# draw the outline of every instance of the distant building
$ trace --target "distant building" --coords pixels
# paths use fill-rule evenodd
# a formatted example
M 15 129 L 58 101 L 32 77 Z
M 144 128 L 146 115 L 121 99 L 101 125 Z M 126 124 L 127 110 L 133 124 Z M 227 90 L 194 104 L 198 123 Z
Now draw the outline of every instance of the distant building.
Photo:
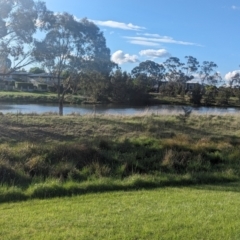
M 53 74 L 46 73 L 36 74 L 32 74 L 27 72 L 21 71 L 15 71 L 9 74 L 0 73 L 0 89 L 5 90 L 12 90 L 17 87 L 15 83 L 24 82 L 33 84 L 34 88 L 34 89 L 45 90 L 46 90 L 49 85 L 51 87 L 56 85 L 58 80 Z M 28 91 L 33 90 L 32 88 L 28 88 L 26 89 L 22 89 Z
M 186 82 L 185 88 L 187 91 L 191 91 L 198 86 L 204 87 L 204 84 L 201 84 L 201 79 L 197 78 L 194 78 Z
M 56 85 L 58 80 L 57 77 L 56 78 L 53 74 L 45 73 L 42 73 L 38 74 L 29 74 L 28 77 L 29 81 L 36 85 L 40 83 L 45 84 L 49 85 L 47 86 L 52 86 Z

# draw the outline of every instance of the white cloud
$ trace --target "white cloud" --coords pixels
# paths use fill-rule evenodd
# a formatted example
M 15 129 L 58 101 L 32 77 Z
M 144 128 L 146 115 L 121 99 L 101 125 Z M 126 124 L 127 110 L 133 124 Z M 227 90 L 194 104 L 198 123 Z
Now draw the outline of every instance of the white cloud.
M 174 44 L 187 45 L 198 46 L 202 46 L 202 45 L 195 43 L 182 41 L 176 40 L 170 37 L 166 36 L 162 36 L 154 34 L 156 36 L 154 37 L 138 37 L 140 36 L 135 37 L 131 37 L 125 36 L 124 38 L 128 39 L 130 41 L 144 41 L 158 43 L 169 43 Z
M 154 34 L 144 33 L 137 33 L 137 35 L 141 35 L 151 37 L 162 37 L 158 34 Z
M 231 72 L 229 72 L 225 75 L 225 79 L 228 81 L 231 81 L 234 76 L 236 76 L 236 74 L 240 74 L 240 70 L 235 70 Z
M 135 55 L 123 54 L 125 53 L 121 50 L 119 50 L 115 52 L 112 55 L 111 60 L 116 63 L 122 65 L 120 64 L 129 63 L 134 63 L 138 62 L 138 57 L 139 56 Z
M 134 25 L 131 23 L 126 23 L 118 22 L 110 20 L 106 21 L 94 20 L 89 20 L 95 23 L 96 25 L 108 27 L 112 28 L 116 28 L 126 30 L 131 30 L 138 31 L 146 29 L 145 27 L 141 27 L 141 26 Z
M 168 51 L 164 49 L 155 50 L 153 49 L 148 49 L 146 50 L 142 50 L 138 53 L 142 56 L 144 56 L 156 58 L 160 58 L 169 57 L 170 55 Z
M 131 40 L 127 42 L 138 45 L 149 46 L 158 46 L 161 44 L 152 42 L 149 41 L 137 40 L 136 40 Z

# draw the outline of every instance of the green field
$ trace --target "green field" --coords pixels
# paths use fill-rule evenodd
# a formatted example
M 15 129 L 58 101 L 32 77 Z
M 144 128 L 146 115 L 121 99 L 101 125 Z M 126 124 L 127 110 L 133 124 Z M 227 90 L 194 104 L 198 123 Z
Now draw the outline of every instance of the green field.
M 1 185 L 0 202 L 37 198 L 45 198 L 87 193 L 93 191 L 102 192 L 112 190 L 122 190 L 135 189 L 139 187 L 149 188 L 165 186 L 182 186 L 205 183 L 223 183 L 235 181 L 239 181 L 240 173 L 240 152 L 239 148 L 240 138 L 240 119 L 238 115 L 191 115 L 187 117 L 177 114 L 153 114 L 145 113 L 138 116 L 78 115 L 72 115 L 61 117 L 54 115 L 20 114 L 8 114 L 0 116 L 0 179 Z M 139 177 L 136 181 L 131 179 L 132 175 Z
M 49 200 L 34 200 L 17 203 L 6 203 L 0 205 L 1 216 L 0 221 L 0 231 L 1 239 L 134 239 L 227 239 L 240 239 L 240 217 L 239 213 L 240 207 L 240 201 L 239 184 L 237 185 L 226 185 L 224 187 L 216 185 L 170 188 L 161 188 L 153 190 L 123 191 L 112 193 L 90 194 L 80 196 L 60 198 L 56 198 Z
M 143 113 L 135 116 L 107 115 L 70 115 L 61 117 L 50 114 L 10 114 L 0 115 L 0 209 L 1 213 L 0 224 L 0 239 L 236 239 L 240 238 L 239 222 L 240 152 L 240 119 L 238 114 L 227 115 L 192 114 L 186 118 L 183 114 L 166 112 L 162 114 Z

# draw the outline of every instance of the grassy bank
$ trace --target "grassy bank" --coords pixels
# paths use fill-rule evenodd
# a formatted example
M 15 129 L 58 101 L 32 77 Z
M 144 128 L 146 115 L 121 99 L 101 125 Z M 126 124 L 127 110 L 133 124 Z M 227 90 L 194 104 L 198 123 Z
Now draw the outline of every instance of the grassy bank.
M 0 102 L 7 103 L 58 103 L 57 93 L 43 92 L 33 92 L 11 91 L 0 91 Z M 173 97 L 167 96 L 157 93 L 150 93 L 149 98 L 142 102 L 142 104 L 147 105 L 165 104 L 170 105 L 191 105 L 188 95 L 182 96 L 178 95 Z M 89 98 L 78 95 L 67 94 L 65 97 L 65 103 L 72 104 L 99 104 L 104 103 L 102 102 L 95 102 Z M 233 107 L 240 108 L 240 100 L 236 97 L 230 97 L 227 103 L 221 103 L 217 100 L 207 104 L 207 106 L 226 107 Z M 206 106 L 205 100 L 204 96 L 200 105 Z M 111 103 L 110 102 L 104 102 L 105 103 Z
M 187 117 L 177 114 L 171 114 L 166 113 L 161 115 L 144 113 L 138 116 L 78 115 L 72 115 L 61 117 L 55 115 L 19 114 L 8 114 L 0 116 L 0 180 L 1 184 L 0 201 L 12 201 L 36 198 L 42 198 L 99 192 L 119 190 L 128 190 L 142 188 L 153 188 L 167 186 L 182 186 L 206 183 L 222 183 L 238 181 L 240 174 L 240 152 L 239 148 L 240 136 L 240 119 L 238 115 L 191 115 Z
M 240 217 L 238 213 L 239 207 L 239 184 L 229 184 L 227 185 L 206 185 L 176 188 L 170 187 L 152 190 L 127 191 L 121 191 L 113 193 L 95 194 L 89 194 L 82 196 L 78 196 L 52 199 L 48 200 L 35 200 L 18 203 L 6 203 L 0 205 L 1 214 L 5 217 L 0 218 L 0 229 L 1 239 L 117 239 L 191 239 L 240 239 L 240 233 L 239 227 L 240 221 Z
M 0 102 L 17 103 L 58 103 L 58 98 L 56 93 L 44 92 L 32 92 L 12 91 L 8 91 L 10 92 L 4 91 L 0 91 Z M 83 102 L 84 99 L 80 96 L 68 95 L 66 95 L 65 99 L 65 103 L 79 104 Z

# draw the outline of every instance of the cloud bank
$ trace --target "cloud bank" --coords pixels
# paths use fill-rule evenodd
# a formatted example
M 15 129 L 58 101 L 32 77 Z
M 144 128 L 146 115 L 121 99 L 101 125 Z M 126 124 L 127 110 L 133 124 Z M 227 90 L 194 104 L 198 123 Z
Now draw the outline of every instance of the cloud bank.
M 142 56 L 150 57 L 155 58 L 160 58 L 169 57 L 170 55 L 168 51 L 164 49 L 155 50 L 153 49 L 148 49 L 146 50 L 142 50 L 138 53 Z
M 127 30 L 140 31 L 146 29 L 145 27 L 141 27 L 141 26 L 134 25 L 131 23 L 126 23 L 118 22 L 110 20 L 106 21 L 94 20 L 89 20 L 95 23 L 96 25 L 103 26 L 107 27 L 120 29 Z
M 233 70 L 235 71 L 229 72 L 225 75 L 225 78 L 227 81 L 231 81 L 233 77 L 237 75 L 238 74 L 240 74 L 240 70 Z
M 150 41 L 138 40 L 129 40 L 128 42 L 132 44 L 140 45 L 145 46 L 150 46 L 154 47 L 155 46 L 159 46 L 160 44 L 159 43 L 155 43 Z
M 202 46 L 202 45 L 195 43 L 183 41 L 176 40 L 171 37 L 165 36 L 161 36 L 157 34 L 145 34 L 144 33 L 145 37 L 137 36 L 138 37 L 133 37 L 125 36 L 124 38 L 129 40 L 129 42 L 133 43 L 137 41 L 142 41 L 156 43 L 167 43 L 174 44 L 185 45 L 198 46 Z M 155 37 L 152 37 L 153 36 Z
M 126 63 L 135 63 L 139 61 L 138 58 L 138 56 L 136 55 L 125 54 L 122 50 L 119 50 L 115 52 L 112 55 L 111 60 L 116 63 L 120 65 Z

